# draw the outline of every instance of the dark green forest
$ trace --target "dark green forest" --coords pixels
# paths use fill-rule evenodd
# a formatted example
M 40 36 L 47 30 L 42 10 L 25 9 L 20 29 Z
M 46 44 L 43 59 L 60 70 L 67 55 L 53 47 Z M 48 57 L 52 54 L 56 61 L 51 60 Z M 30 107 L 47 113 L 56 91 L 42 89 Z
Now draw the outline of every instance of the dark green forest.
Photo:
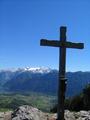
M 78 95 L 75 96 L 71 98 L 66 98 L 65 103 L 65 107 L 64 105 L 65 109 L 67 109 L 71 111 L 75 111 L 86 110 L 90 110 L 90 84 L 88 84 L 83 90 L 83 92 Z M 52 107 L 51 112 L 57 112 L 57 105 L 53 106 L 55 107 Z

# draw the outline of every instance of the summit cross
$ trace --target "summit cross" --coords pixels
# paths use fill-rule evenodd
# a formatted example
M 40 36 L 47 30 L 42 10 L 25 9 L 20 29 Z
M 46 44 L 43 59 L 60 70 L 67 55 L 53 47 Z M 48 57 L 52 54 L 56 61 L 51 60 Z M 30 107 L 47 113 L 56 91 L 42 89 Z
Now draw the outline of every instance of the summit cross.
M 65 26 L 61 26 L 60 29 L 60 41 L 52 40 L 50 41 L 45 39 L 41 39 L 40 44 L 42 46 L 48 46 L 55 47 L 59 47 L 59 74 L 58 89 L 58 98 L 57 113 L 57 120 L 65 120 L 64 117 L 64 102 L 65 98 L 66 84 L 67 79 L 65 78 L 66 66 L 66 48 L 71 48 L 82 49 L 84 48 L 84 44 L 82 43 L 74 43 L 66 41 L 66 32 L 67 28 Z

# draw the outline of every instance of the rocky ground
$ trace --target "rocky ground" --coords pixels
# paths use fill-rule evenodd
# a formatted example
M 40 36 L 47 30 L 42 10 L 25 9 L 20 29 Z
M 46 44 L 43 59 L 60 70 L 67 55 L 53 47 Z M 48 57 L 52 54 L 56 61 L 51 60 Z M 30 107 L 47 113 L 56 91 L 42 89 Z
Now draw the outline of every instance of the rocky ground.
M 57 116 L 57 114 L 44 113 L 36 108 L 34 108 L 30 106 L 25 105 L 18 108 L 18 109 L 13 112 L 9 111 L 11 112 L 1 112 L 0 115 L 0 120 L 56 120 Z M 74 112 L 70 112 L 69 110 L 65 110 L 65 120 L 90 120 L 90 111 L 86 111 Z
M 12 114 L 12 112 L 10 111 L 8 112 L 0 112 L 0 120 L 12 120 L 11 116 Z

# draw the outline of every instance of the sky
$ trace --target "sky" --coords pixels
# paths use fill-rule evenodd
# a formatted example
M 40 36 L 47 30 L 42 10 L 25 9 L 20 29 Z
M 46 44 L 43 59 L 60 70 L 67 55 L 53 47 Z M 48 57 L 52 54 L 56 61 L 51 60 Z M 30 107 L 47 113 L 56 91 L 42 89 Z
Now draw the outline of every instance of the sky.
M 59 48 L 50 47 L 46 47 L 40 46 L 40 39 L 57 40 L 59 40 L 60 36 L 60 26 L 66 26 L 67 28 L 67 41 L 75 42 L 79 43 L 80 42 L 84 43 L 84 48 L 83 50 L 75 49 L 67 49 L 66 68 L 67 71 L 90 71 L 90 0 L 0 0 L 0 69 L 15 68 L 20 68 L 29 66 L 30 67 L 48 67 L 58 69 L 59 63 Z

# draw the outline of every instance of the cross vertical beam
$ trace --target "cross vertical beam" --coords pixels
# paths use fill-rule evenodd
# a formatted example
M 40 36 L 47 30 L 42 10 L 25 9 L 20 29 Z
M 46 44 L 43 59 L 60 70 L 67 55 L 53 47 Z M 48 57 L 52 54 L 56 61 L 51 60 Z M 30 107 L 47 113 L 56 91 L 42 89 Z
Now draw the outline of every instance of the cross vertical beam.
M 58 100 L 57 115 L 57 120 L 64 120 L 64 105 L 65 95 L 66 85 L 66 81 L 67 79 L 65 78 L 66 66 L 66 48 L 67 48 L 83 49 L 84 48 L 84 44 L 82 43 L 74 43 L 66 41 L 66 27 L 60 27 L 60 41 L 53 40 L 51 41 L 45 39 L 41 39 L 40 44 L 42 46 L 48 46 L 55 47 L 59 47 L 59 74 L 58 89 Z
M 58 89 L 58 100 L 57 115 L 57 120 L 64 120 L 64 104 L 65 96 L 66 82 L 65 75 L 66 61 L 66 47 L 60 47 L 59 50 L 59 74 Z M 60 30 L 60 40 L 62 43 L 66 42 L 66 27 L 61 27 Z

